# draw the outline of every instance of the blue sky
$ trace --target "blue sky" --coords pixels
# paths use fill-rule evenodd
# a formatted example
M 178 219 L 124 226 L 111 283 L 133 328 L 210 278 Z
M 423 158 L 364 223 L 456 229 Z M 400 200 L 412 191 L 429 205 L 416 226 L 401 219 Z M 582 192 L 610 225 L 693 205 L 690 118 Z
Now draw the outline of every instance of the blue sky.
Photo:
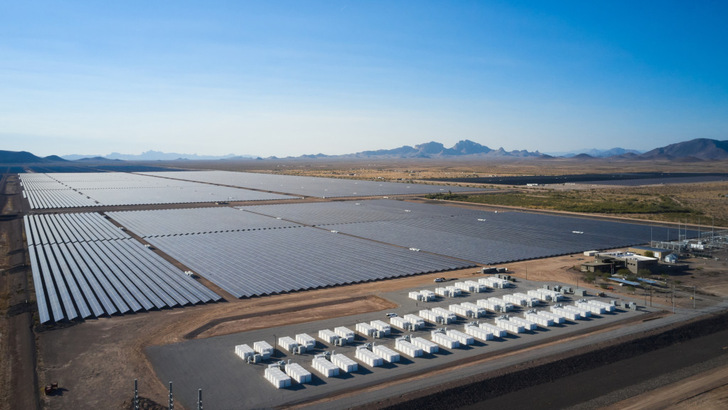
M 138 153 L 148 150 L 212 155 L 241 154 L 286 156 L 316 153 L 336 154 L 438 141 L 450 146 L 463 138 L 495 148 L 539 150 L 545 152 L 621 147 L 645 150 L 694 138 L 728 139 L 728 3 L 722 1 L 678 2 L 503 1 L 122 1 L 30 1 L 0 2 L 0 149 L 29 151 L 39 155 Z

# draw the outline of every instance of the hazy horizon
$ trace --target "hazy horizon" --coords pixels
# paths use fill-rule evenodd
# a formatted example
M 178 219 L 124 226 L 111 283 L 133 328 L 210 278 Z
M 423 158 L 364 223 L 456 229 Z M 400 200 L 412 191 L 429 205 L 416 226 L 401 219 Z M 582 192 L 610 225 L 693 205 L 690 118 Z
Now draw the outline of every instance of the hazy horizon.
M 554 152 L 621 147 L 641 151 L 696 138 L 728 139 L 728 28 L 723 22 L 728 3 L 663 2 L 654 7 L 626 2 L 455 2 L 315 1 L 168 3 L 133 1 L 118 3 L 29 1 L 4 4 L 0 13 L 0 136 L 3 150 L 29 151 L 37 155 L 78 155 L 138 154 L 150 150 L 202 155 L 296 156 L 320 153 L 335 155 L 438 141 L 449 147 L 464 138 L 497 149 Z

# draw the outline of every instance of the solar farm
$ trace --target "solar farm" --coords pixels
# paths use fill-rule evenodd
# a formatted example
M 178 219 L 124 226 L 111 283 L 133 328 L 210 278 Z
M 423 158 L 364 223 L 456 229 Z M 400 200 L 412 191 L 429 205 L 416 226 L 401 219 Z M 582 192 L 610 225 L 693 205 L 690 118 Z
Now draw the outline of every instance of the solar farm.
M 55 325 L 157 312 L 195 313 L 241 299 L 274 298 L 319 289 L 341 287 L 342 297 L 353 284 L 379 286 L 384 300 L 397 306 L 395 317 L 387 318 L 380 312 L 340 312 L 336 317 L 195 340 L 148 348 L 148 356 L 160 380 L 174 380 L 186 390 L 206 389 L 211 407 L 223 409 L 240 402 L 247 408 L 283 406 L 346 390 L 385 382 L 501 351 L 524 347 L 641 314 L 627 307 L 602 306 L 565 294 L 563 302 L 537 284 L 522 280 L 514 290 L 505 280 L 473 280 L 423 288 L 389 292 L 384 281 L 505 263 L 623 247 L 676 236 L 665 227 L 592 218 L 476 207 L 462 207 L 411 200 L 414 194 L 475 191 L 467 187 L 318 178 L 217 171 L 180 171 L 176 172 L 19 174 L 29 212 L 23 218 L 40 324 L 51 328 Z M 315 340 L 312 349 L 301 351 L 302 342 L 304 333 Z M 182 398 L 185 407 L 193 407 L 194 397 Z M 228 380 L 246 380 L 243 388 Z
M 492 212 L 382 199 L 374 200 L 210 208 L 108 212 L 106 216 L 237 298 L 266 295 L 464 268 L 480 264 L 493 264 L 636 244 L 669 235 L 665 228 L 571 217 L 512 212 Z M 42 214 L 26 217 L 26 227 L 36 280 L 41 323 L 218 301 L 221 297 L 207 289 L 97 213 Z M 241 201 L 291 197 L 238 188 L 223 188 L 209 183 L 245 185 L 259 190 L 265 181 L 274 184 L 276 190 L 312 193 L 297 187 L 326 185 L 314 178 L 293 177 L 252 174 L 239 177 L 226 172 L 169 172 L 160 177 L 116 173 L 38 174 L 21 175 L 25 188 L 39 197 L 50 191 L 94 195 L 95 205 L 159 203 L 166 194 L 188 191 L 201 194 L 193 202 L 231 197 Z M 329 180 L 342 196 L 344 184 L 369 186 L 369 195 L 383 186 L 344 180 Z M 391 185 L 402 185 L 399 192 L 408 192 L 410 185 L 388 183 L 388 193 L 396 192 Z M 179 181 L 182 177 L 204 182 Z M 208 190 L 216 195 L 203 196 Z

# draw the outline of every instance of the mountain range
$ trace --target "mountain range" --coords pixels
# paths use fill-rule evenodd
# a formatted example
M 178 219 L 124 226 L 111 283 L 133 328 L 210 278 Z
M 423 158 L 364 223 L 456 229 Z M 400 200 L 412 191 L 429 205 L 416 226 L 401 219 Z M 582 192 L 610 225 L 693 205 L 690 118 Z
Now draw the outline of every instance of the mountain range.
M 496 159 L 537 158 L 549 159 L 554 156 L 523 150 L 506 151 L 502 148 L 494 149 L 469 140 L 463 140 L 448 148 L 438 142 L 429 142 L 413 146 L 404 146 L 392 149 L 374 150 L 342 155 L 304 155 L 298 158 L 353 158 L 390 159 L 425 158 L 473 158 Z M 664 160 L 701 161 L 724 160 L 728 159 L 728 140 L 722 141 L 710 139 L 694 139 L 657 148 L 644 153 L 618 148 L 605 151 L 599 150 L 583 150 L 566 154 L 562 157 L 586 160 L 598 157 L 603 158 L 631 160 Z M 160 160 L 197 160 L 201 159 L 218 160 L 252 159 L 252 156 L 237 156 L 231 155 L 220 157 L 166 153 L 155 151 L 148 151 L 140 155 L 126 155 L 115 153 L 102 157 L 88 157 L 79 155 L 38 157 L 28 152 L 0 151 L 0 163 L 7 164 L 63 162 L 69 161 L 98 162 L 106 162 L 128 160 L 143 160 L 147 161 Z

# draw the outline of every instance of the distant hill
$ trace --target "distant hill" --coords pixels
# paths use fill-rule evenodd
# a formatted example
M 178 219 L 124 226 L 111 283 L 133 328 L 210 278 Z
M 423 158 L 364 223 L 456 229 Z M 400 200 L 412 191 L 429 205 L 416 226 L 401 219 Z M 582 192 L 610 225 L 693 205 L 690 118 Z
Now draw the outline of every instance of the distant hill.
M 728 159 L 728 140 L 724 141 L 720 141 L 711 139 L 696 139 L 668 145 L 664 147 L 654 149 L 639 156 L 640 159 L 648 159 L 653 160 L 657 159 L 672 160 L 721 160 Z
M 214 156 L 191 154 L 167 153 L 159 151 L 150 150 L 139 154 L 123 154 L 116 152 L 103 156 L 98 155 L 94 156 L 72 154 L 63 156 L 64 159 L 73 161 L 78 160 L 85 160 L 92 158 L 95 160 L 103 159 L 112 160 L 137 161 L 164 161 L 187 160 L 208 160 L 231 159 L 250 159 L 255 157 L 247 155 L 239 156 L 232 154 L 221 156 Z
M 46 157 L 39 157 L 28 152 L 24 151 L 8 151 L 0 150 L 0 163 L 9 164 L 34 163 L 66 162 L 65 160 L 59 157 L 54 155 Z
M 96 163 L 103 162 L 123 162 L 123 160 L 117 159 L 111 159 L 103 157 L 97 156 L 95 157 L 87 157 L 81 158 L 74 160 L 77 162 L 92 162 Z
M 585 154 L 595 158 L 604 158 L 629 154 L 639 154 L 643 153 L 640 151 L 618 147 L 605 150 L 599 149 L 584 149 L 565 152 L 554 153 L 552 154 L 560 157 L 571 158 L 581 154 Z
M 448 149 L 441 143 L 433 141 L 413 146 L 404 146 L 392 149 L 386 149 L 370 151 L 363 151 L 357 153 L 333 156 L 326 156 L 320 153 L 314 157 L 345 158 L 377 158 L 381 159 L 392 158 L 397 158 L 401 159 L 410 158 L 442 158 L 465 157 L 515 158 L 538 157 L 549 157 L 537 152 L 531 152 L 524 150 L 505 151 L 502 147 L 496 150 L 469 140 L 461 140 L 452 147 Z

